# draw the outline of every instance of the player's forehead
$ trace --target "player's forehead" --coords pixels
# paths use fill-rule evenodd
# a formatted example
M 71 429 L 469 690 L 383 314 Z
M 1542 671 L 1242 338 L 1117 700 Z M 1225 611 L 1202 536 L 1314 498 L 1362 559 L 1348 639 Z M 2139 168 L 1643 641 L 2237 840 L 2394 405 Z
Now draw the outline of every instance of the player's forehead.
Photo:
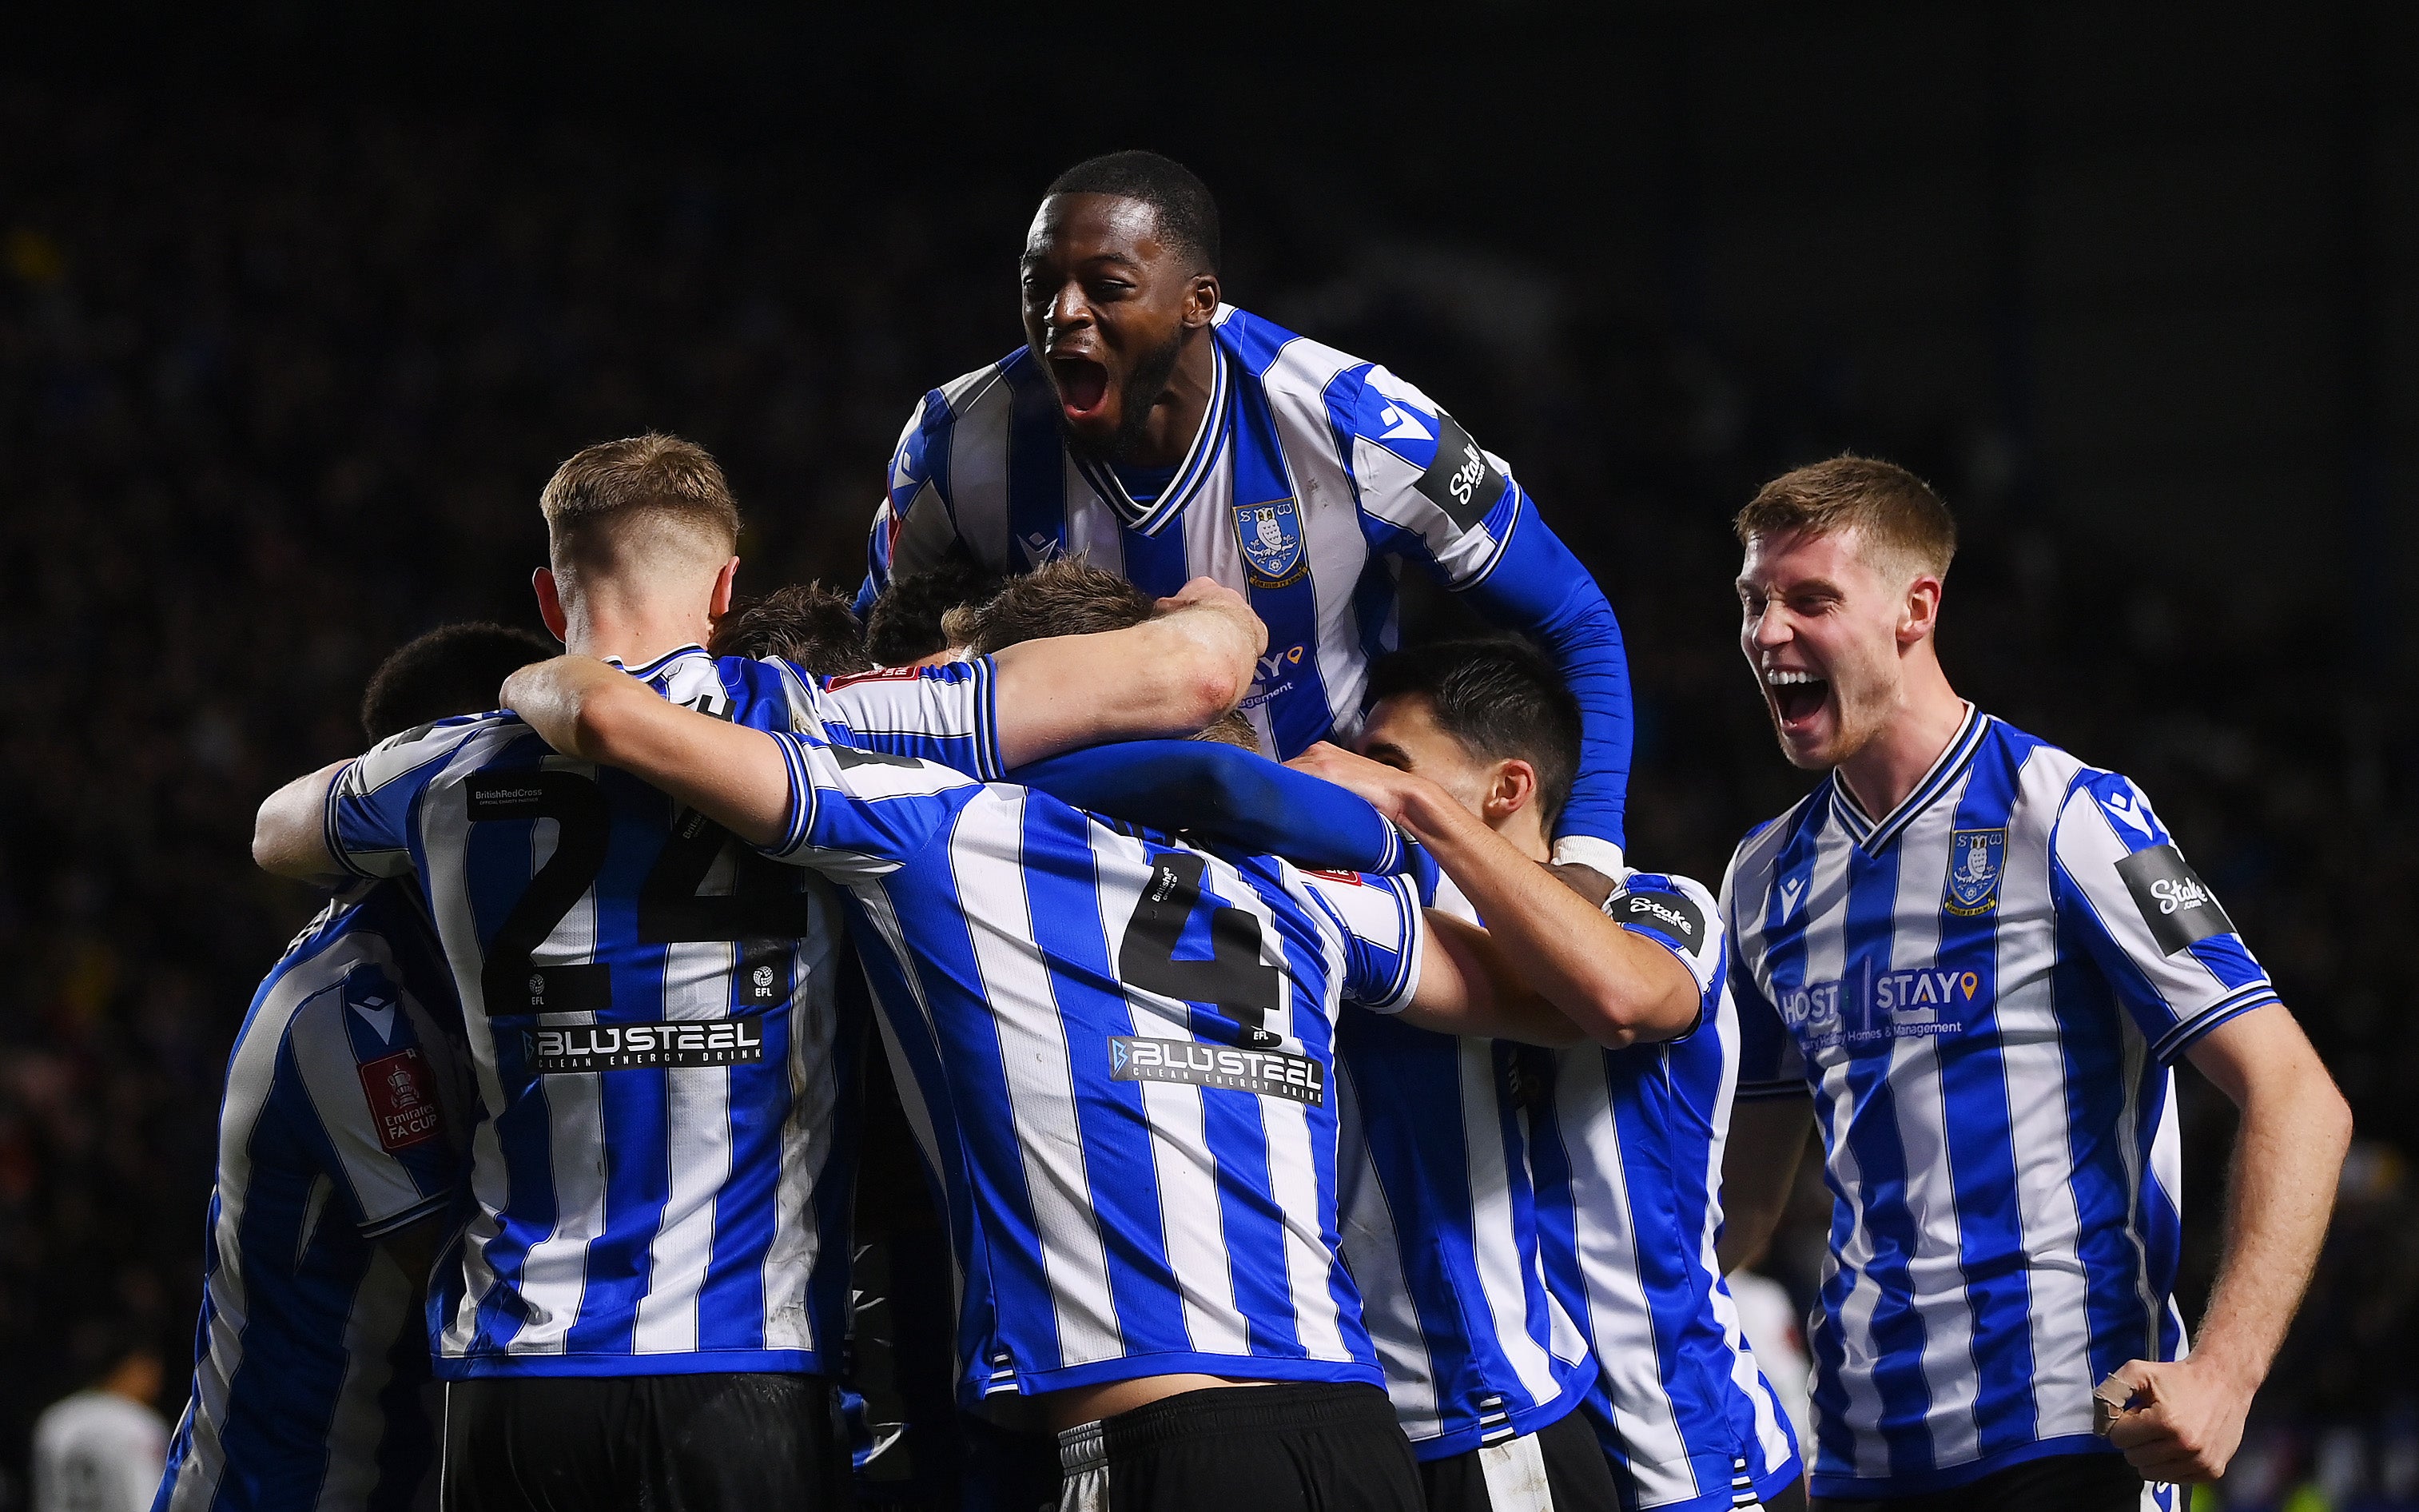
M 1145 201 L 1114 194 L 1091 193 L 1054 194 L 1043 199 L 1029 227 L 1021 260 L 1026 266 L 1046 262 L 1077 263 L 1101 258 L 1143 264 L 1154 261 L 1164 253 L 1155 207 Z
M 1424 691 L 1410 691 L 1390 695 L 1371 706 L 1364 724 L 1360 745 L 1364 754 L 1381 747 L 1414 762 L 1470 761 L 1471 753 L 1437 722 L 1433 700 Z
M 1741 591 L 1783 592 L 1796 586 L 1824 583 L 1844 590 L 1865 584 L 1875 576 L 1860 549 L 1855 530 L 1851 529 L 1818 532 L 1801 530 L 1749 536 L 1736 584 Z

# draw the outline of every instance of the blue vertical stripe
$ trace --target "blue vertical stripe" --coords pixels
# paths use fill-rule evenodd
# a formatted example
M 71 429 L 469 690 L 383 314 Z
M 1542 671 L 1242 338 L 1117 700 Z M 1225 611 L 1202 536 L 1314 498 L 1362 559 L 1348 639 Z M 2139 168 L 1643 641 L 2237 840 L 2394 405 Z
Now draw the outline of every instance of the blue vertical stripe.
M 1055 393 L 1029 348 L 1022 348 L 999 365 L 1012 394 L 1008 438 L 1007 517 L 1014 549 L 1004 558 L 1011 570 L 1024 570 L 1052 559 L 1064 548 L 1067 513 L 1064 441 Z

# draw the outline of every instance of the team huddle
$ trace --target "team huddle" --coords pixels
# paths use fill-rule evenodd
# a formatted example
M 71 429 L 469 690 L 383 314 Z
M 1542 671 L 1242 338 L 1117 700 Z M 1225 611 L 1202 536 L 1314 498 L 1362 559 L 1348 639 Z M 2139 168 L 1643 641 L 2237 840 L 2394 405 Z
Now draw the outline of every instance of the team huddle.
M 1027 347 L 925 395 L 900 440 L 854 602 L 806 585 L 740 603 L 737 502 L 703 450 L 656 434 L 585 448 L 546 485 L 539 611 L 558 642 L 490 625 L 442 628 L 396 652 L 364 699 L 365 754 L 292 781 L 261 807 L 254 859 L 336 891 L 260 986 L 229 1061 L 193 1393 L 155 1508 L 1228 1507 L 1686 1512 L 1744 1506 L 2176 1507 L 2175 1485 L 2221 1473 L 2316 1256 L 2350 1120 L 2274 989 L 2140 792 L 1958 699 L 1934 646 L 1955 528 L 1929 487 L 1889 463 L 1841 457 L 1774 479 L 1740 513 L 1742 644 L 1785 753 L 1823 785 L 1744 841 L 1717 888 L 1624 854 L 1630 696 L 1613 610 L 1505 464 L 1410 383 L 1222 302 L 1216 207 L 1191 173 L 1151 153 L 1117 153 L 1071 168 L 1043 196 L 1019 267 Z M 1777 1224 L 1812 1124 L 1835 1206 L 1802 1443 L 1722 1280 Z M 2219 1281 L 2190 1346 L 2172 1298 L 2182 1215 L 2171 1064 L 2189 1057 L 2243 1109 Z M 1503 633 L 1425 644 L 1399 623 L 1408 561 Z M 901 1432 L 948 1475 L 904 1491 L 874 1474 Z

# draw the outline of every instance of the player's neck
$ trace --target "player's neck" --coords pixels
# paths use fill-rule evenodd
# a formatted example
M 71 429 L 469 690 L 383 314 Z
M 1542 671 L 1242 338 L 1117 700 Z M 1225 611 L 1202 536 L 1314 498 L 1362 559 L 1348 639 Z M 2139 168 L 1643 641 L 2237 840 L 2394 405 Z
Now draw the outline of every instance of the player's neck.
M 1523 856 L 1541 864 L 1550 863 L 1552 856 L 1551 840 L 1546 835 L 1540 815 L 1535 805 L 1531 802 L 1491 825 L 1497 835 L 1509 843 Z
M 1876 735 L 1839 766 L 1840 775 L 1867 814 L 1877 820 L 1894 810 L 1915 789 L 1955 737 L 1966 716 L 1966 705 L 1950 686 L 1936 660 L 1927 656 L 1913 667 L 1895 711 Z
M 642 666 L 684 646 L 704 643 L 712 632 L 711 621 L 694 607 L 672 607 L 657 603 L 605 601 L 566 607 L 565 648 L 571 653 L 618 660 L 626 667 Z
M 1152 409 L 1141 440 L 1131 455 L 1117 460 L 1136 468 L 1163 468 L 1179 466 L 1198 432 L 1209 408 L 1215 381 L 1215 339 L 1210 327 L 1186 332 L 1173 375 Z

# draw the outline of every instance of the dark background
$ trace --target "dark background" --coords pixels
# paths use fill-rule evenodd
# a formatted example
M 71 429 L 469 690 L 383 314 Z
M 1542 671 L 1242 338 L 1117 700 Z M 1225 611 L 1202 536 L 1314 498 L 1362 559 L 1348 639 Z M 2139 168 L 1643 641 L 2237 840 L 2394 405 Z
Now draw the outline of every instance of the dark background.
M 1641 710 L 1632 855 L 1712 879 L 1738 834 L 1809 785 L 1779 759 L 1737 651 L 1729 517 L 1772 472 L 1852 447 L 1909 464 L 1942 488 L 1965 529 L 1942 638 L 1952 677 L 1985 707 L 2142 782 L 2277 980 L 2351 1098 L 2362 1133 L 2336 1238 L 2232 1486 L 2252 1505 L 2314 1466 L 2334 1489 L 2407 1491 L 2419 1474 L 2419 1231 L 2403 1174 L 2419 1128 L 2404 942 L 2419 921 L 2419 741 L 2411 694 L 2419 371 L 2419 15 L 2378 0 L 2250 12 L 2201 6 L 1872 4 L 1056 10 L 903 8 L 880 22 L 740 8 L 480 11 L 462 6 L 99 6 L 12 18 L 0 58 L 0 1464 L 19 1471 L 31 1415 L 92 1367 L 103 1324 L 161 1335 L 180 1406 L 223 1054 L 254 982 L 316 901 L 249 868 L 251 811 L 277 781 L 356 748 L 360 685 L 387 649 L 448 618 L 535 620 L 526 579 L 544 551 L 535 495 L 558 460 L 587 442 L 658 426 L 715 450 L 750 516 L 746 588 L 817 574 L 853 587 L 889 446 L 921 392 L 1017 346 L 1012 261 L 1040 187 L 1080 156 L 1148 145 L 1187 161 L 1222 196 L 1232 301 L 1403 373 L 1510 461 L 1622 614 Z M 2188 1316 L 2208 1283 L 2231 1112 L 2186 1071 Z M 1803 1240 L 1774 1263 L 1803 1288 Z

